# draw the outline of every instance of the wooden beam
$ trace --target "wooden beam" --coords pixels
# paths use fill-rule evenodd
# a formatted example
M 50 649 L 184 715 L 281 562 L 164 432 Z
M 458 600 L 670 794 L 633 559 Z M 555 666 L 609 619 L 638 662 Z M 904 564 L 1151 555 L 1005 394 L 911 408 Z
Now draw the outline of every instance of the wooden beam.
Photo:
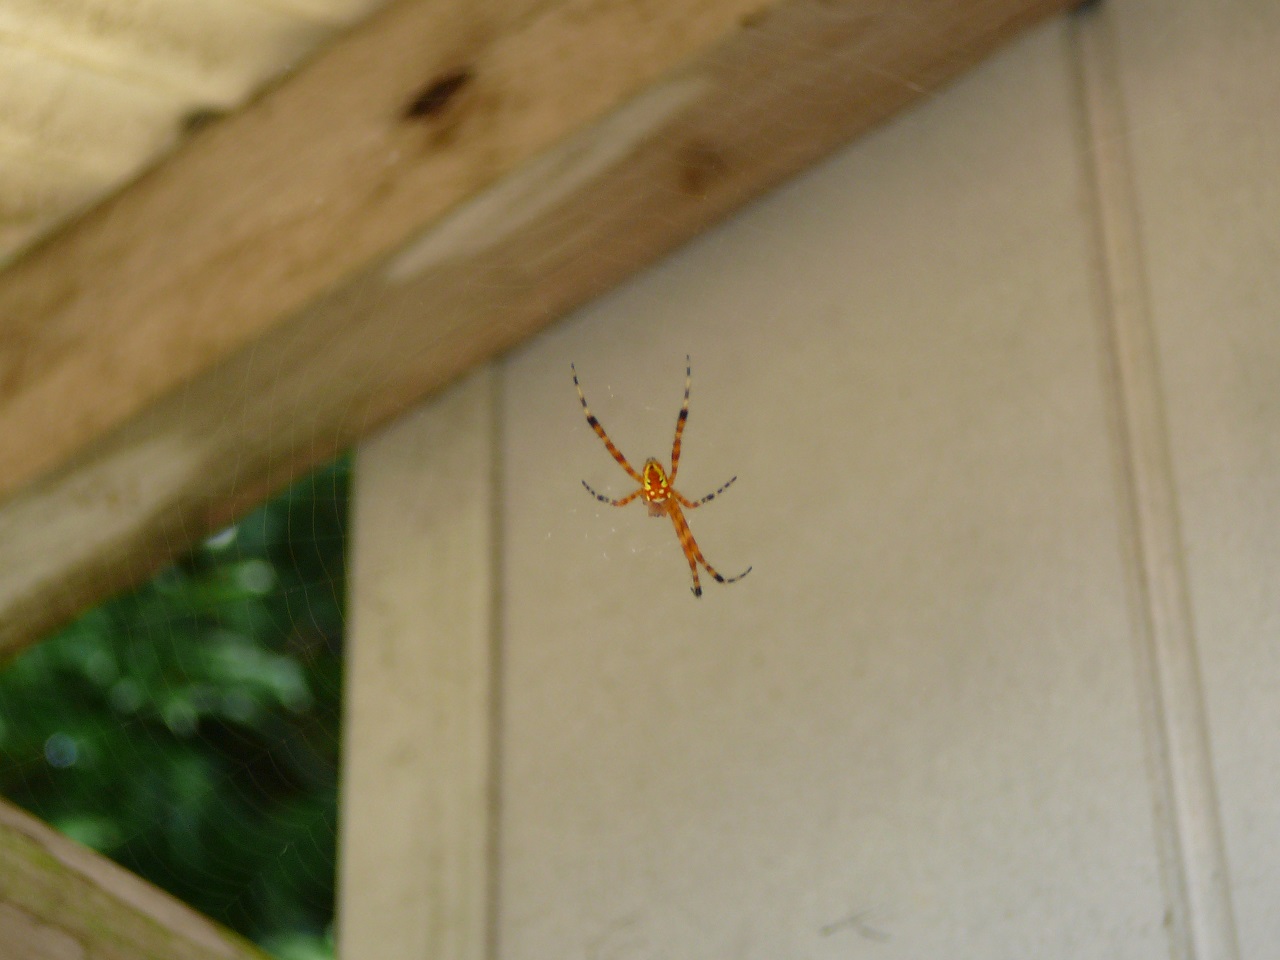
M 106 594 L 135 580 L 308 466 L 326 458 L 485 358 L 505 349 L 965 68 L 1029 23 L 1069 4 L 1064 0 L 652 0 L 505 0 L 468 4 L 403 0 L 250 108 L 201 133 L 165 165 L 0 277 L 0 518 L 0 657 L 31 641 Z
M 339 956 L 389 960 L 484 960 L 492 955 L 493 772 L 495 528 L 495 371 L 485 368 L 362 445 L 356 461 L 344 726 L 342 818 L 339 895 Z
M 267 955 L 157 888 L 101 856 L 77 844 L 7 802 L 0 799 L 0 955 L 29 960 L 82 957 L 98 960 L 131 960 L 143 957 L 163 957 L 175 960 L 268 960 Z

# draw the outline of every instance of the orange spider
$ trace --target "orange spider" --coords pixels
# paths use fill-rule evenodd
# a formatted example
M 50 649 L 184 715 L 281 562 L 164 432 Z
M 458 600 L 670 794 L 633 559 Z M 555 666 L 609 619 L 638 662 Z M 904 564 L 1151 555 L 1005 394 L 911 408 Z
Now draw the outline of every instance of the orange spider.
M 712 500 L 724 491 L 736 480 L 736 475 L 715 491 L 696 501 L 688 500 L 673 487 L 681 452 L 682 435 L 687 421 L 691 380 L 691 364 L 686 356 L 686 381 L 683 402 L 677 421 L 671 456 L 671 468 L 669 476 L 655 457 L 647 459 L 640 473 L 635 470 L 611 440 L 589 408 L 572 362 L 573 379 L 588 423 L 604 443 L 609 452 L 630 477 L 640 484 L 640 488 L 620 499 L 614 500 L 600 494 L 583 481 L 585 489 L 599 501 L 615 507 L 623 507 L 640 496 L 647 506 L 651 517 L 667 515 L 672 521 L 691 570 L 693 582 L 692 592 L 696 598 L 702 595 L 698 571 L 700 563 L 717 582 L 730 583 L 739 580 L 751 571 L 751 566 L 735 577 L 724 577 L 707 563 L 696 542 L 680 507 L 694 509 Z

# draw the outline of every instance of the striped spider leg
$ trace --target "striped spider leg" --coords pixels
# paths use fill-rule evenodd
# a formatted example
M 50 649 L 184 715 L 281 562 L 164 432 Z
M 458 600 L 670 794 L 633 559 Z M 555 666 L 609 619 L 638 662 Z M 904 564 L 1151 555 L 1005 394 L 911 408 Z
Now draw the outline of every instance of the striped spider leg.
M 623 507 L 640 497 L 652 517 L 670 516 L 685 556 L 690 566 L 693 581 L 692 592 L 696 598 L 702 595 L 698 568 L 700 564 L 718 583 L 731 583 L 739 580 L 752 570 L 750 566 L 740 574 L 732 577 L 724 577 L 707 562 L 696 542 L 682 509 L 696 509 L 722 493 L 736 480 L 736 475 L 713 492 L 695 501 L 685 497 L 673 487 L 681 454 L 682 436 L 688 417 L 691 377 L 691 362 L 686 356 L 686 381 L 683 402 L 677 421 L 671 455 L 671 469 L 668 475 L 656 458 L 649 458 L 638 473 L 609 437 L 597 418 L 591 413 L 572 363 L 573 380 L 588 423 L 602 441 L 611 455 L 633 480 L 640 485 L 638 489 L 616 501 L 599 493 L 582 480 L 585 490 L 599 501 L 615 507 Z

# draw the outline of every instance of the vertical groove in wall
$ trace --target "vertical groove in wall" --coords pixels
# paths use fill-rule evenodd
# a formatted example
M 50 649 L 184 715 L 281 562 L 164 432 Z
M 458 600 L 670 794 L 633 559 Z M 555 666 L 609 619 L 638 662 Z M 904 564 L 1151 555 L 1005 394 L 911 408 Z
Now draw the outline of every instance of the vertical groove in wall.
M 492 360 L 487 363 L 489 370 L 489 394 L 490 442 L 489 450 L 490 532 L 489 584 L 490 596 L 490 677 L 489 684 L 490 706 L 488 791 L 487 908 L 484 954 L 485 960 L 498 960 L 500 952 L 501 850 L 503 712 L 505 618 L 504 613 L 505 574 L 503 565 L 505 524 L 504 467 L 504 417 L 503 394 L 507 372 L 506 361 Z
M 1239 954 L 1208 736 L 1156 350 L 1138 226 L 1138 214 L 1111 23 L 1105 7 L 1092 7 L 1072 17 L 1073 57 L 1078 69 L 1088 177 L 1094 205 L 1108 354 L 1106 362 L 1116 427 L 1121 505 L 1135 612 L 1135 647 L 1145 714 L 1172 955 L 1180 960 L 1238 960 Z

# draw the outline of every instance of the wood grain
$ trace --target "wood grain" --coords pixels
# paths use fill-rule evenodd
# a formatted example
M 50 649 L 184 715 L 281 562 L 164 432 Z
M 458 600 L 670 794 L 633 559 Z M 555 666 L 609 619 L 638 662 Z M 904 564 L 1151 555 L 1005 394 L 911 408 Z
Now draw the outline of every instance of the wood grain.
M 140 957 L 164 957 L 173 960 L 267 960 L 267 955 L 170 896 L 101 856 L 78 845 L 9 803 L 0 799 L 0 954 L 6 957 L 39 960 L 84 957 L 96 960 L 133 960 Z
M 487 357 L 504 350 L 960 71 L 1029 23 L 1067 5 L 1061 0 L 846 2 L 731 0 L 587 3 L 398 4 L 249 110 L 207 130 L 171 162 L 0 278 L 0 493 L 0 654 L 13 652 L 110 592 L 133 582 L 311 465 L 322 461 Z

